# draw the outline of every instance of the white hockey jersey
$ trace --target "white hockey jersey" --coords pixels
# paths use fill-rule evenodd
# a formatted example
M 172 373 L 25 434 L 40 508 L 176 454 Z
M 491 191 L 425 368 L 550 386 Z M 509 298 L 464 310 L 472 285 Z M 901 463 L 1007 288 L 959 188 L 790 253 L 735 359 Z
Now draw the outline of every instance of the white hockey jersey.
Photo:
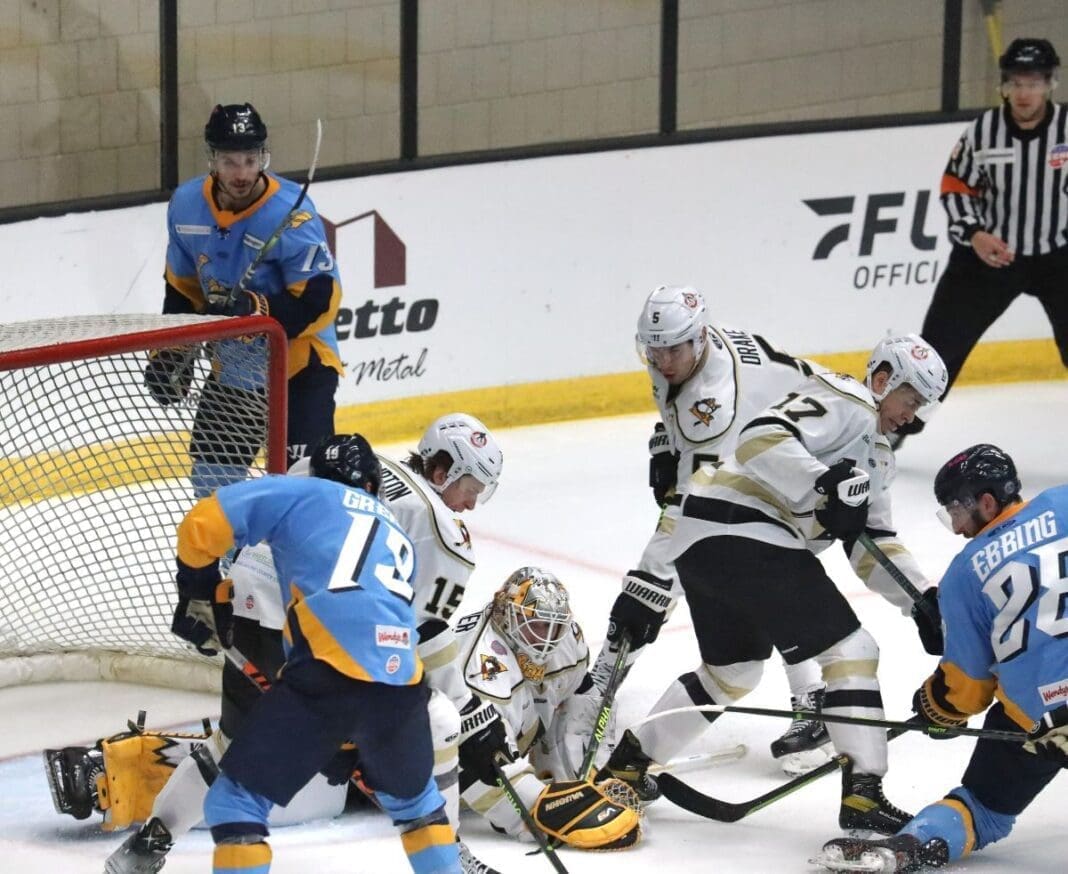
M 543 665 L 537 665 L 521 653 L 517 655 L 489 621 L 492 604 L 480 612 L 463 617 L 456 624 L 456 638 L 460 653 L 459 663 L 467 688 L 482 699 L 492 701 L 501 713 L 511 740 L 522 755 L 526 754 L 537 738 L 551 726 L 556 711 L 579 686 L 586 672 L 588 661 L 588 648 L 578 623 L 572 622 L 568 631 Z
M 817 554 L 833 542 L 815 517 L 816 506 L 826 499 L 814 490 L 815 481 L 831 466 L 844 458 L 868 473 L 871 487 L 867 530 L 921 591 L 931 586 L 893 532 L 890 490 L 896 471 L 894 456 L 886 437 L 878 433 L 878 417 L 875 402 L 867 388 L 851 377 L 839 374 L 816 374 L 751 420 L 740 433 L 735 451 L 718 468 L 704 467 L 692 477 L 670 549 L 676 557 L 698 539 L 726 535 L 747 537 L 788 549 L 807 549 Z M 855 571 L 867 585 L 907 613 L 913 602 L 861 546 L 855 545 L 850 559 Z
M 819 365 L 775 350 L 764 338 L 740 329 L 724 326 L 709 326 L 705 357 L 697 372 L 680 386 L 670 386 L 655 367 L 648 368 L 654 398 L 674 452 L 680 455 L 676 491 L 684 492 L 689 478 L 705 462 L 715 462 L 733 451 L 742 427 L 768 405 L 778 400 L 813 373 L 824 370 Z

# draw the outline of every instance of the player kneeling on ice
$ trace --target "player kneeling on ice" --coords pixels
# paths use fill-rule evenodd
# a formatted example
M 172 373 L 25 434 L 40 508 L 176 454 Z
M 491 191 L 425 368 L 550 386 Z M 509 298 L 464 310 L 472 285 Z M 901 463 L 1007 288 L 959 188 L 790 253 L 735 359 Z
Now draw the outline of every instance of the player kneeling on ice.
M 1068 486 L 1053 487 L 1026 503 L 1020 498 L 1020 482 L 1012 458 L 992 444 L 976 444 L 953 457 L 938 472 L 933 486 L 943 522 L 970 541 L 949 566 L 938 588 L 945 633 L 944 654 L 937 668 L 916 692 L 912 705 L 923 721 L 950 729 L 965 725 L 969 715 L 987 711 L 983 729 L 1027 731 L 1030 737 L 1025 743 L 979 738 L 959 786 L 923 809 L 892 837 L 878 841 L 842 838 L 829 841 L 815 861 L 833 871 L 892 872 L 943 866 L 1009 835 L 1017 817 L 1068 763 L 1068 646 L 1063 615 L 1066 574 L 1064 557 L 1068 549 Z
M 577 729 L 568 705 L 593 685 L 587 673 L 588 649 L 579 626 L 573 621 L 567 591 L 555 575 L 535 567 L 523 567 L 511 575 L 481 612 L 463 617 L 456 626 L 462 672 L 468 686 L 477 698 L 461 713 L 460 774 L 461 800 L 470 808 L 484 815 L 496 829 L 519 837 L 525 832 L 522 819 L 498 784 L 498 767 L 506 776 L 540 828 L 550 836 L 573 847 L 594 850 L 620 849 L 636 844 L 640 838 L 640 816 L 637 803 L 618 780 L 595 784 L 575 774 L 570 762 L 582 760 L 581 748 L 567 752 L 570 725 Z

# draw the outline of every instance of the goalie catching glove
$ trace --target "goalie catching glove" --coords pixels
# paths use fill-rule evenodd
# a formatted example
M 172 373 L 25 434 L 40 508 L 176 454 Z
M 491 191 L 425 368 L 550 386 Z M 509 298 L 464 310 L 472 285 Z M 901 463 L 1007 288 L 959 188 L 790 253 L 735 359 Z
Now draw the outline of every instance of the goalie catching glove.
M 636 845 L 641 837 L 641 818 L 639 812 L 630 806 L 612 800 L 606 790 L 619 781 L 611 780 L 596 785 L 587 781 L 554 782 L 546 786 L 539 796 L 531 812 L 538 827 L 548 835 L 572 847 L 587 850 L 612 850 L 623 849 Z
M 229 648 L 233 642 L 233 584 L 231 580 L 221 578 L 218 560 L 202 568 L 194 568 L 177 559 L 178 570 L 176 580 L 179 596 L 171 627 L 172 633 L 190 643 L 203 655 L 214 656 L 223 648 Z

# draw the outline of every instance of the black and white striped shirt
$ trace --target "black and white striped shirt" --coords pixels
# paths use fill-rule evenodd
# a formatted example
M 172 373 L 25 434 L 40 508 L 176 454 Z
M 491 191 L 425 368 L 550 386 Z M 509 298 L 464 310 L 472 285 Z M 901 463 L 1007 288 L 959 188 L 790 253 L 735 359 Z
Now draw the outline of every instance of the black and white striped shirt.
M 1019 256 L 1043 254 L 1068 245 L 1068 137 L 1068 107 L 1050 102 L 1045 120 L 1032 130 L 1020 130 L 1012 120 L 1008 106 L 986 111 L 968 126 L 954 148 L 942 179 L 941 198 L 949 218 L 949 234 L 954 243 L 968 246 L 975 231 L 984 230 L 1002 238 Z

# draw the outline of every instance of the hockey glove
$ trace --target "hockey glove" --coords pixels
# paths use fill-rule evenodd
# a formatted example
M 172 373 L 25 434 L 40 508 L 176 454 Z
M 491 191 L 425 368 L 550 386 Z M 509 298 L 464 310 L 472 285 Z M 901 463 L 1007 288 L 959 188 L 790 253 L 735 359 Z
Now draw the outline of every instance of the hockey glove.
M 328 785 L 337 786 L 347 784 L 359 769 L 359 751 L 352 742 L 345 742 L 331 760 L 320 772 L 326 778 Z
M 177 559 L 178 569 L 176 579 L 179 596 L 171 627 L 172 633 L 190 643 L 203 655 L 214 656 L 224 647 L 229 648 L 233 642 L 233 610 L 231 602 L 233 594 L 233 581 L 221 579 L 217 560 L 202 568 L 194 568 Z
M 670 582 L 640 571 L 631 571 L 624 577 L 623 589 L 612 606 L 607 637 L 610 643 L 618 643 L 625 630 L 630 634 L 632 651 L 655 641 L 664 622 L 666 610 L 672 603 Z
M 494 765 L 502 766 L 515 760 L 515 755 L 509 746 L 504 724 L 499 711 L 491 702 L 484 701 L 473 695 L 460 711 L 461 721 L 459 752 L 460 767 L 474 775 L 480 782 L 496 786 L 497 775 Z
M 932 587 L 923 592 L 921 599 L 911 607 L 911 616 L 916 624 L 921 642 L 926 652 L 932 655 L 942 655 L 944 651 L 944 638 L 942 628 L 942 621 L 939 604 L 937 587 Z
M 1029 740 L 1022 745 L 1025 750 L 1055 764 L 1063 768 L 1068 767 L 1068 705 L 1062 705 L 1054 710 L 1046 712 L 1029 735 Z
M 192 348 L 188 349 L 164 349 L 152 354 L 144 373 L 144 384 L 154 400 L 163 407 L 181 401 L 187 396 L 194 371 L 196 356 Z
M 815 481 L 814 487 L 816 492 L 826 496 L 826 502 L 815 510 L 816 519 L 832 537 L 845 541 L 853 540 L 863 532 L 869 508 L 868 499 L 870 481 L 867 473 L 853 466 L 849 460 L 843 459 L 832 466 Z
M 658 422 L 649 441 L 650 462 L 649 467 L 649 485 L 652 489 L 656 503 L 663 507 L 669 494 L 677 485 L 679 454 L 672 452 L 670 440 L 663 422 Z
M 230 293 L 224 294 L 208 294 L 206 312 L 212 315 L 239 316 L 258 315 L 269 315 L 269 306 L 266 296 L 255 292 L 246 290 L 238 292 L 234 297 Z
M 962 727 L 966 725 L 968 717 L 964 714 L 958 719 L 952 718 L 937 708 L 931 699 L 928 690 L 928 685 L 932 681 L 928 680 L 913 694 L 912 709 L 916 715 L 907 721 L 930 726 L 927 735 L 936 741 L 960 736 L 953 731 L 953 727 Z

